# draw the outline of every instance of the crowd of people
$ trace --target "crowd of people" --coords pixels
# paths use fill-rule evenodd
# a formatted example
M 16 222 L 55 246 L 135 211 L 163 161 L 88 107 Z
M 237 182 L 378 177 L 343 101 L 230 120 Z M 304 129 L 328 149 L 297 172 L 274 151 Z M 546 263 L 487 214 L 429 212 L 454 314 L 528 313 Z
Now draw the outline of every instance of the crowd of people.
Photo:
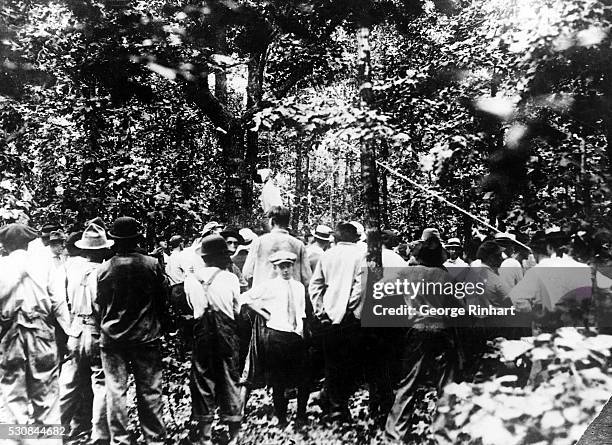
M 484 341 L 498 334 L 498 321 L 484 315 L 471 321 L 478 347 L 460 347 L 444 316 L 415 317 L 405 329 L 361 327 L 367 292 L 364 279 L 367 246 L 364 226 L 355 221 L 341 221 L 333 228 L 322 224 L 301 240 L 289 233 L 290 210 L 280 205 L 269 210 L 269 232 L 257 235 L 251 229 L 228 227 L 213 221 L 206 224 L 195 239 L 188 240 L 178 233 L 149 252 L 145 251 L 140 223 L 131 217 L 118 217 L 108 229 L 101 217 L 87 222 L 83 230 L 66 235 L 58 224 L 47 223 L 38 231 L 22 224 L 10 224 L 0 229 L 3 256 L 0 261 L 0 423 L 65 425 L 64 443 L 131 444 L 127 404 L 128 374 L 133 375 L 140 428 L 147 443 L 160 444 L 166 442 L 162 396 L 163 367 L 161 341 L 165 331 L 178 329 L 192 354 L 190 381 L 192 418 L 198 425 L 194 443 L 211 444 L 214 413 L 228 426 L 230 443 L 238 443 L 249 395 L 254 388 L 268 386 L 272 391 L 274 423 L 282 427 L 289 422 L 288 397 L 297 397 L 296 427 L 309 423 L 308 401 L 320 405 L 326 422 L 351 422 L 349 400 L 360 383 L 368 385 L 370 414 L 391 441 L 403 441 L 412 430 L 416 394 L 423 385 L 439 388 L 465 353 L 481 354 Z M 457 282 L 477 269 L 485 273 L 485 291 L 472 302 L 442 294 L 414 295 L 409 304 L 436 308 L 470 304 L 498 307 L 514 307 L 521 311 L 552 312 L 565 297 L 592 285 L 591 268 L 573 257 L 574 241 L 558 228 L 534 234 L 528 248 L 511 233 L 501 233 L 463 245 L 459 238 L 444 239 L 437 228 L 426 228 L 419 240 L 402 244 L 396 233 L 386 230 L 382 232 L 382 265 L 415 282 Z M 565 267 L 579 272 L 563 273 Z

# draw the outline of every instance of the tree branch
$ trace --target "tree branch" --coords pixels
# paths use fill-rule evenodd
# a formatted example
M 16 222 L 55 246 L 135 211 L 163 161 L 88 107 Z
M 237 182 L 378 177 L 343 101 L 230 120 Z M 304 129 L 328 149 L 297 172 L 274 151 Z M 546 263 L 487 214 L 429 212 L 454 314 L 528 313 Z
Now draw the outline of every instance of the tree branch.
M 186 98 L 200 109 L 210 120 L 214 125 L 228 132 L 230 127 L 236 123 L 237 119 L 211 92 L 207 84 L 207 79 L 199 79 L 196 81 L 187 81 L 183 82 L 183 89 Z

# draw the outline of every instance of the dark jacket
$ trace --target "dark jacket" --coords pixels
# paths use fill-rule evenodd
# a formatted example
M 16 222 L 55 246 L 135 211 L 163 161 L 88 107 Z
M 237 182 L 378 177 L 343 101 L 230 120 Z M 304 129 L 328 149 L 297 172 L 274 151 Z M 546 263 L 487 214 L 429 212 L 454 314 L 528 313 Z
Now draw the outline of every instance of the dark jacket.
M 155 258 L 135 252 L 123 253 L 119 252 L 107 262 L 102 264 L 98 273 L 97 303 L 99 307 L 101 316 L 101 345 L 106 346 L 136 345 L 152 342 L 162 337 L 162 319 L 165 315 L 168 290 L 168 283 L 163 268 Z

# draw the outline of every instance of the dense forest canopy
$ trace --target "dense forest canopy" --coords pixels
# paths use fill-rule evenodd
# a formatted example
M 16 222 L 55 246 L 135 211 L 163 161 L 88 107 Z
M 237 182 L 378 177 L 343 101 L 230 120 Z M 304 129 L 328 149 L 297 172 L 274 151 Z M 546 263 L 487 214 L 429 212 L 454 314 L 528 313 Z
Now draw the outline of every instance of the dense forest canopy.
M 363 179 L 376 175 L 380 201 L 380 224 L 413 236 L 426 225 L 438 225 L 447 236 L 470 237 L 475 223 L 379 167 L 362 172 L 363 147 L 376 158 L 496 226 L 527 229 L 547 223 L 586 229 L 608 225 L 612 176 L 612 77 L 611 42 L 612 2 L 608 0 L 471 0 L 306 1 L 210 0 L 203 2 L 173 1 L 7 0 L 0 8 L 0 155 L 3 223 L 30 217 L 34 226 L 49 217 L 77 226 L 96 214 L 109 218 L 125 213 L 145 221 L 149 237 L 194 233 L 206 220 L 215 219 L 255 226 L 262 216 L 257 199 L 262 186 L 257 170 L 269 167 L 294 213 L 295 229 L 345 217 L 363 219 L 371 202 L 363 194 Z

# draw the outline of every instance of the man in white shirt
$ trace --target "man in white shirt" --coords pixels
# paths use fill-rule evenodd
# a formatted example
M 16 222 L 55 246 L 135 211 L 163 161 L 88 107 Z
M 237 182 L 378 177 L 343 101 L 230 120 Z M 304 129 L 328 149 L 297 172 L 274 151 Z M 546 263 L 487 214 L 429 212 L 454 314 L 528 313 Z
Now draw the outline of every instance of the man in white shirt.
M 462 273 L 467 272 L 469 266 L 461 257 L 462 250 L 462 246 L 459 238 L 450 238 L 444 247 L 449 256 L 447 260 L 444 263 L 444 265 L 453 279 L 461 276 Z
M 322 254 L 309 284 L 309 292 L 315 316 L 322 325 L 323 349 L 325 373 L 325 392 L 328 398 L 331 420 L 344 420 L 349 419 L 348 400 L 354 388 L 360 344 L 360 329 L 359 322 L 354 313 L 361 301 L 361 285 L 362 269 L 365 251 L 355 242 L 360 238 L 353 223 L 339 223 L 335 233 L 336 245 Z
M 497 233 L 495 236 L 495 240 L 503 249 L 503 255 L 504 259 L 499 268 L 499 276 L 509 289 L 511 289 L 520 282 L 524 275 L 524 272 L 521 264 L 517 259 L 519 255 L 518 246 L 515 242 L 516 240 L 516 235 L 509 233 Z
M 212 425 L 217 405 L 221 419 L 229 425 L 230 445 L 236 445 L 242 418 L 242 409 L 238 385 L 239 377 L 238 361 L 239 345 L 236 319 L 239 309 L 240 283 L 237 277 L 228 270 L 231 261 L 225 240 L 219 234 L 212 234 L 203 238 L 201 243 L 194 251 L 203 257 L 204 266 L 186 277 L 184 284 L 187 300 L 193 311 L 194 323 L 194 341 L 190 385 L 192 400 L 192 418 L 198 422 L 199 432 L 199 444 L 211 444 Z
M 4 363 L 12 365 L 0 367 L 0 394 L 2 398 L 0 405 L 0 422 L 14 424 L 60 424 L 59 387 L 58 383 L 59 361 L 54 325 L 56 321 L 64 332 L 69 330 L 70 319 L 65 299 L 54 296 L 50 291 L 48 262 L 30 256 L 26 250 L 29 242 L 35 239 L 37 235 L 33 229 L 21 224 L 10 224 L 0 228 L 0 242 L 9 255 L 0 259 L 0 316 L 3 321 L 3 328 L 0 337 L 0 348 Z M 50 442 L 60 444 L 61 440 Z
M 105 249 L 109 248 L 115 243 L 107 239 L 105 229 L 95 224 L 90 224 L 75 245 L 83 254 L 82 261 L 70 269 L 67 278 L 68 299 L 71 309 L 72 320 L 69 335 L 68 345 L 69 355 L 61 370 L 60 379 L 62 418 L 62 425 L 71 425 L 66 439 L 76 440 L 79 433 L 86 432 L 90 435 L 91 443 L 101 445 L 111 443 L 106 410 L 106 389 L 104 372 L 101 361 L 99 340 L 100 332 L 98 309 L 94 303 L 97 293 L 97 270 L 106 255 Z M 86 426 L 82 413 L 90 413 L 91 427 Z
M 278 271 L 278 276 L 263 283 L 240 296 L 243 302 L 270 314 L 266 323 L 265 348 L 266 361 L 273 391 L 274 410 L 280 424 L 286 424 L 287 408 L 287 400 L 285 396 L 285 389 L 293 387 L 298 387 L 297 417 L 299 422 L 306 422 L 306 407 L 309 395 L 309 384 L 305 370 L 306 366 L 305 357 L 306 348 L 303 338 L 303 321 L 306 317 L 305 308 L 305 288 L 301 283 L 293 278 L 293 266 L 297 258 L 293 252 L 279 251 L 270 256 L 269 260 Z
M 590 298 L 592 282 L 590 268 L 586 265 L 574 261 L 570 258 L 563 256 L 566 252 L 566 238 L 560 230 L 536 234 L 532 243 L 533 252 L 537 260 L 537 264 L 526 272 L 524 278 L 510 291 L 510 297 L 519 310 L 528 311 L 540 306 L 544 311 L 553 312 L 560 301 L 565 300 Z

